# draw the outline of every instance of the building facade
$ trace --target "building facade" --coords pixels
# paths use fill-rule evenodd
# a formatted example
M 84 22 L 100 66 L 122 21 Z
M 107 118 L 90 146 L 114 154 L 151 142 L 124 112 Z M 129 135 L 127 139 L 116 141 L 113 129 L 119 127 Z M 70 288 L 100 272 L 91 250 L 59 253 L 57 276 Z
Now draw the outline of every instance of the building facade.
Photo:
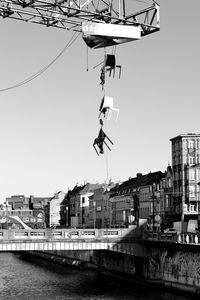
M 198 217 L 200 210 L 199 204 L 200 202 L 199 183 L 200 185 L 200 134 L 190 133 L 188 134 L 181 134 L 175 137 L 170 140 L 172 144 L 172 157 L 173 181 L 173 185 L 174 207 L 176 214 L 182 222 L 187 221 L 194 219 L 198 219 Z
M 66 194 L 64 192 L 60 191 L 56 193 L 55 193 L 53 197 L 50 199 L 48 207 L 49 207 L 49 227 L 56 227 L 61 225 L 61 203 L 62 203 L 64 199 Z
M 95 189 L 93 194 L 90 198 L 89 209 L 89 219 L 90 227 L 95 228 L 106 228 L 110 227 L 111 223 L 111 211 L 110 194 L 112 193 L 111 189 L 113 186 L 112 184 L 106 185 L 106 184 L 101 187 L 96 189 Z
M 30 207 L 30 198 L 28 197 L 23 196 L 25 195 L 13 195 L 13 196 L 6 198 L 6 203 L 11 206 L 13 210 L 28 210 Z

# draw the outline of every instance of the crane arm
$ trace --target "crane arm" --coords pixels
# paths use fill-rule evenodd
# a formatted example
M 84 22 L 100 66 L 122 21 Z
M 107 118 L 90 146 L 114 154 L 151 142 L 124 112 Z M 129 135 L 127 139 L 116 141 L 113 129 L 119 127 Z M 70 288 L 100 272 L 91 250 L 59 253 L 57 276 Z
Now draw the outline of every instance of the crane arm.
M 73 31 L 82 31 L 81 24 L 88 21 L 91 22 L 113 24 L 139 26 L 141 31 L 141 37 L 159 30 L 160 29 L 159 10 L 159 6 L 155 1 L 151 6 L 140 11 L 134 12 L 133 0 L 53 0 L 0 0 L 0 16 L 3 18 L 10 18 L 33 23 L 44 25 L 48 27 L 50 26 Z

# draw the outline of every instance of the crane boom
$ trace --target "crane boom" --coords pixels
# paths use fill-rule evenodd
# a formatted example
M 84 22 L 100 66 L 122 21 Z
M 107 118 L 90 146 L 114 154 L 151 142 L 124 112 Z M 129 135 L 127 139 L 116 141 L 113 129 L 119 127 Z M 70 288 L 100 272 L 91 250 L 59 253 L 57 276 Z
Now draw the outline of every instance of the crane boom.
M 135 26 L 139 26 L 141 31 L 141 37 L 157 31 L 160 29 L 159 11 L 159 7 L 155 0 L 152 5 L 137 12 L 134 12 L 134 4 L 132 0 L 56 0 L 0 0 L 0 16 L 3 18 L 8 18 L 17 19 L 22 21 L 40 24 L 48 27 L 50 26 L 75 31 L 81 32 L 82 30 L 81 26 L 83 22 L 89 22 Z

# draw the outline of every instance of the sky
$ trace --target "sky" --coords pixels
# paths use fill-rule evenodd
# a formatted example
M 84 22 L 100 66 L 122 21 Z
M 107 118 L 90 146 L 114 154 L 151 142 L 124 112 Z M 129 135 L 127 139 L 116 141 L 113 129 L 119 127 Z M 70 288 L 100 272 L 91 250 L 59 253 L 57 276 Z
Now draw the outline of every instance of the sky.
M 122 66 L 121 78 L 106 78 L 106 95 L 114 98 L 114 106 L 120 110 L 117 122 L 114 113 L 103 129 L 114 143 L 111 147 L 111 151 L 105 151 L 104 155 L 97 156 L 92 145 L 100 129 L 98 116 L 100 104 L 103 94 L 100 84 L 100 68 L 93 68 L 103 59 L 104 49 L 88 49 L 88 63 L 89 69 L 87 72 L 87 49 L 81 35 L 47 71 L 32 81 L 20 87 L 0 93 L 0 203 L 12 195 L 33 195 L 39 197 L 53 196 L 54 193 L 61 190 L 66 192 L 77 184 L 105 182 L 108 178 L 116 182 L 126 180 L 130 177 L 135 177 L 137 173 L 146 173 L 158 171 L 164 172 L 171 161 L 171 138 L 183 133 L 200 133 L 200 91 L 199 74 L 200 42 L 199 34 L 200 22 L 199 16 L 200 0 L 160 0 L 161 30 L 138 41 L 120 45 L 116 49 L 116 63 Z M 0 89 L 7 88 L 20 82 L 37 72 L 52 61 L 65 46 L 72 36 L 73 32 L 15 20 L 0 18 L 1 51 Z

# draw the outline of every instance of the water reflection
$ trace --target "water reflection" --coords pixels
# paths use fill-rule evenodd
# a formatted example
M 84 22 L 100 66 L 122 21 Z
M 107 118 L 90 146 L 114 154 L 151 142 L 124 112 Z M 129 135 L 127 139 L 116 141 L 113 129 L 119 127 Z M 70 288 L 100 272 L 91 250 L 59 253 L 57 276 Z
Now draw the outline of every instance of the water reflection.
M 5 253 L 0 253 L 0 264 L 1 268 L 0 277 L 0 299 L 21 300 L 49 300 L 53 299 L 58 300 L 100 300 L 104 299 L 109 300 L 151 300 L 155 299 L 166 300 L 186 300 L 193 299 L 193 297 L 185 296 L 171 293 L 160 290 L 151 289 L 147 286 L 137 285 L 131 282 L 123 281 L 117 278 L 97 273 L 91 270 L 86 270 L 80 271 L 71 267 L 58 265 L 37 259 L 25 260 L 19 254 Z

